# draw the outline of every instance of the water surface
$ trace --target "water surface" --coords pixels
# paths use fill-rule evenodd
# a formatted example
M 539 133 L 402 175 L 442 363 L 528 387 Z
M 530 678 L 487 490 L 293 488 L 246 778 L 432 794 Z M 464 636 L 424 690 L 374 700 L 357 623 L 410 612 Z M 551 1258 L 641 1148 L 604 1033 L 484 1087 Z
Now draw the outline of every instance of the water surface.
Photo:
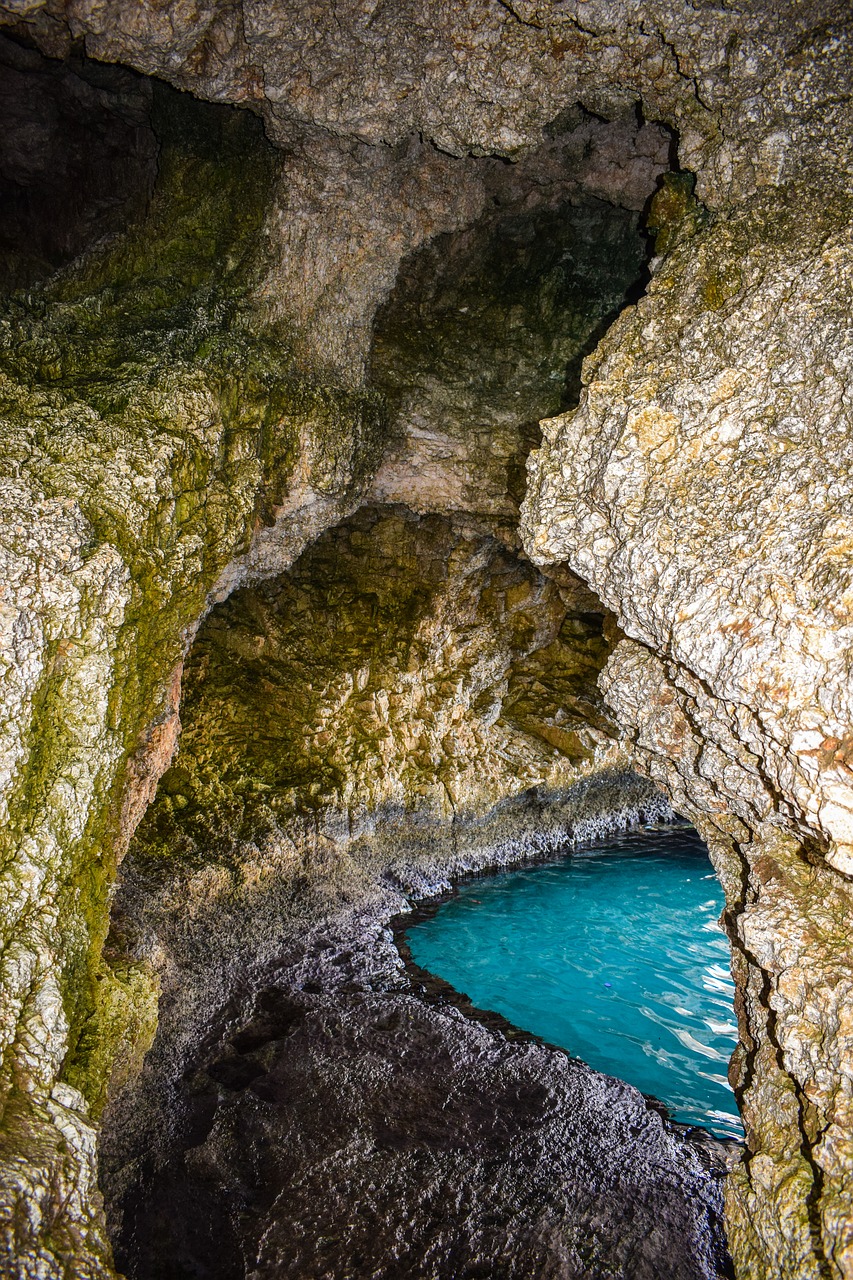
M 718 923 L 724 899 L 703 843 L 690 827 L 669 828 L 626 835 L 558 861 L 468 881 L 431 917 L 414 924 L 406 934 L 415 962 L 466 994 L 476 1006 L 498 1012 L 518 1026 L 662 1100 L 677 1121 L 700 1125 L 721 1135 L 743 1138 L 726 1070 L 736 1039 L 728 943 Z

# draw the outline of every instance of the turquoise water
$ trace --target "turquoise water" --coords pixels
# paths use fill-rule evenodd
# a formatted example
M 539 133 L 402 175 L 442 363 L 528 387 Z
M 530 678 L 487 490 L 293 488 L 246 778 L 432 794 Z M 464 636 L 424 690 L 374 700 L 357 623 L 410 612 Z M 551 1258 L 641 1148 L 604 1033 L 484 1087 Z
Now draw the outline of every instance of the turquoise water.
M 691 828 L 663 828 L 658 831 L 633 833 L 558 861 L 468 881 L 434 915 L 413 925 L 406 934 L 415 962 L 466 994 L 475 1006 L 501 1013 L 511 1022 L 666 1103 L 674 1119 L 724 1135 L 743 1138 L 734 1098 L 726 1078 L 727 1062 L 737 1041 L 727 939 L 717 923 L 724 899 L 703 843 Z

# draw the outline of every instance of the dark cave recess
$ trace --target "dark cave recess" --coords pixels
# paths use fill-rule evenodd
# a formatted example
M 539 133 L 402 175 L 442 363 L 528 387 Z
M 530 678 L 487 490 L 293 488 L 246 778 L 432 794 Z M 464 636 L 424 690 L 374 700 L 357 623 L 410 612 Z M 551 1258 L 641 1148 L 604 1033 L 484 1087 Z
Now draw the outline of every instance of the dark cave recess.
M 151 124 L 153 81 L 124 68 L 100 64 L 80 56 L 63 61 L 52 60 L 4 35 L 0 35 L 0 291 L 28 286 L 56 271 L 106 235 L 120 231 L 145 212 L 157 174 L 158 142 Z

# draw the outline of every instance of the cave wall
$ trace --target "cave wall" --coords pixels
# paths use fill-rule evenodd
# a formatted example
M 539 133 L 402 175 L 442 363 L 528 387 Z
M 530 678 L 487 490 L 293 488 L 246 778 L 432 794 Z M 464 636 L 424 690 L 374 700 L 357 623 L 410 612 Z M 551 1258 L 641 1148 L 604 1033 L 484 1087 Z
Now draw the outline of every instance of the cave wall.
M 724 208 L 762 186 L 775 186 L 811 164 L 849 174 L 849 16 L 844 0 L 810 3 L 749 1 L 735 12 L 708 3 L 688 12 L 675 0 L 656 0 L 643 6 L 611 0 L 574 0 L 557 8 L 527 0 L 486 8 L 397 0 L 383 5 L 354 0 L 343 7 L 251 0 L 236 8 L 223 0 L 164 8 L 154 0 L 128 7 L 120 0 L 26 0 L 2 5 L 2 21 L 56 57 L 80 42 L 92 59 L 123 63 L 213 101 L 245 104 L 264 116 L 271 138 L 289 147 L 306 126 L 339 138 L 385 147 L 420 131 L 448 155 L 516 153 L 539 142 L 541 128 L 578 101 L 606 120 L 631 112 L 641 100 L 647 119 L 670 122 L 679 132 L 681 165 L 699 174 L 700 197 L 710 206 Z
M 144 213 L 152 193 L 157 169 L 157 139 L 150 125 L 152 86 L 146 78 L 121 68 L 102 66 L 80 58 L 69 63 L 45 60 L 38 52 L 0 36 L 0 110 L 4 123 L 0 149 L 0 289 L 18 288 L 50 275 L 95 241 L 121 229 Z
M 274 832 L 301 846 L 307 829 L 318 850 L 401 821 L 427 824 L 481 818 L 500 800 L 535 785 L 557 790 L 575 781 L 614 749 L 614 729 L 594 684 L 614 641 L 612 623 L 592 593 L 571 574 L 546 579 L 492 536 L 461 527 L 443 515 L 420 516 L 403 507 L 366 505 L 307 549 L 288 573 L 236 592 L 208 615 L 184 669 L 181 749 L 135 839 L 134 857 L 205 858 Z
M 620 320 L 591 364 L 578 414 L 552 422 L 534 468 L 523 536 L 538 562 L 567 561 L 617 616 L 629 639 L 617 648 L 602 680 L 613 711 L 643 763 L 713 837 L 727 891 L 744 1046 L 737 1067 L 752 1155 L 731 1181 L 729 1224 L 738 1267 L 745 1277 L 848 1273 L 849 1039 L 843 1014 L 849 858 L 847 624 L 851 115 L 849 10 L 844 0 L 740 7 L 613 4 L 436 6 L 136 5 L 30 0 L 0 5 L 0 20 L 28 53 L 116 62 L 245 113 L 202 118 L 156 85 L 133 102 L 135 137 L 157 139 L 159 176 L 114 220 L 88 222 L 83 260 L 4 305 L 1 332 L 6 451 L 4 658 L 4 867 L 3 1074 L 4 1246 L 13 1268 L 96 1276 L 110 1271 L 97 1200 L 89 1105 L 100 1106 L 116 1045 L 137 1059 L 152 1033 L 155 990 L 144 972 L 112 973 L 100 963 L 112 872 L 175 746 L 180 662 L 202 613 L 246 578 L 278 573 L 316 536 L 354 511 L 379 465 L 385 426 L 377 398 L 363 390 L 376 309 L 390 297 L 401 259 L 437 235 L 457 233 L 483 213 L 494 155 L 522 162 L 555 120 L 564 134 L 587 128 L 592 171 L 621 186 L 629 210 L 661 157 L 607 150 L 613 130 L 589 128 L 590 114 L 638 136 L 637 110 L 677 130 L 678 164 L 695 172 L 697 205 L 660 211 L 664 260 L 644 301 Z
M 111 1271 L 95 1181 L 93 1117 L 99 1115 L 115 1058 L 126 1071 L 140 1058 L 156 1024 L 156 985 L 142 972 L 101 963 L 114 871 L 175 747 L 181 664 L 189 637 L 228 565 L 228 584 L 245 572 L 258 538 L 283 507 L 294 517 L 278 555 L 297 554 L 317 523 L 338 518 L 355 506 L 381 432 L 382 413 L 372 397 L 323 386 L 295 369 L 286 345 L 254 325 L 245 303 L 256 268 L 256 237 L 277 160 L 251 117 L 198 104 L 164 88 L 154 94 L 150 123 L 160 139 L 158 182 L 146 217 L 117 239 L 99 244 L 43 287 L 9 296 L 2 319 L 3 509 L 3 763 L 2 1162 L 5 1267 L 100 1276 Z
M 724 223 L 684 232 L 634 311 L 623 313 L 584 368 L 585 386 L 577 412 L 544 423 L 545 440 L 532 462 L 523 526 L 524 543 L 539 563 L 567 561 L 617 614 L 628 638 L 618 646 L 599 682 L 611 709 L 647 768 L 708 835 L 727 894 L 727 920 L 739 986 L 741 1045 L 731 1070 L 746 1122 L 749 1155 L 729 1181 L 729 1232 L 742 1275 L 848 1275 L 851 1265 L 849 1224 L 850 1030 L 843 1007 L 850 988 L 849 937 L 853 801 L 849 764 L 851 643 L 849 506 L 851 446 L 851 202 L 838 188 L 788 187 L 783 198 L 758 194 Z
M 517 545 L 518 505 L 524 492 L 526 455 L 539 438 L 538 422 L 576 399 L 582 358 L 643 280 L 648 254 L 642 211 L 668 163 L 671 138 L 664 129 L 635 122 L 607 126 L 578 112 L 579 120 L 560 122 L 568 128 L 515 165 L 492 161 L 483 166 L 484 208 L 476 223 L 460 232 L 440 234 L 402 261 L 393 292 L 375 316 L 369 370 L 371 383 L 384 393 L 389 409 L 389 441 L 369 493 L 375 501 L 404 503 L 413 510 L 459 512 L 500 533 L 508 545 Z M 619 169 L 602 158 L 616 154 L 634 159 Z M 631 181 L 620 180 L 628 168 Z

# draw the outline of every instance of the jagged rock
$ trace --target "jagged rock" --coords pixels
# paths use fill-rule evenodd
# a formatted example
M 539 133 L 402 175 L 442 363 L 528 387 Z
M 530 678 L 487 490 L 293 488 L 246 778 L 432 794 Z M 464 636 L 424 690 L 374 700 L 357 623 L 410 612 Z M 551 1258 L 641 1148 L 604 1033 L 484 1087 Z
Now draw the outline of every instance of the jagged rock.
M 513 159 L 519 208 L 583 140 L 562 198 L 640 209 L 662 171 L 665 131 L 673 129 L 672 160 L 696 175 L 664 181 L 649 218 L 661 255 L 648 297 L 616 323 L 590 364 L 580 410 L 547 426 L 523 528 L 529 553 L 541 563 L 568 562 L 617 616 L 630 639 L 616 646 L 601 682 L 637 758 L 711 837 L 727 896 L 744 1046 L 735 1064 L 752 1153 L 729 1183 L 729 1227 L 742 1276 L 844 1276 L 850 1272 L 848 958 L 849 874 L 853 865 L 849 756 L 849 571 L 851 38 L 848 0 L 687 8 L 673 0 L 574 0 L 557 8 L 520 0 L 481 10 L 450 4 L 127 3 L 123 0 L 8 0 L 0 20 L 15 43 L 3 65 L 42 77 L 43 133 L 28 142 L 10 128 L 2 171 L 18 185 L 13 211 L 38 210 L 39 245 L 4 244 L 6 281 L 34 285 L 5 304 L 0 322 L 4 460 L 3 492 L 2 973 L 4 1267 L 25 1275 L 106 1275 L 110 1265 L 92 1175 L 92 1118 L 104 1101 L 119 1050 L 133 1072 L 155 1029 L 154 970 L 102 958 L 113 873 L 176 742 L 179 669 L 202 614 L 243 582 L 277 575 L 326 529 L 352 515 L 377 473 L 372 499 L 404 498 L 425 513 L 449 495 L 471 534 L 515 543 L 513 470 L 532 435 L 513 424 L 486 466 L 483 436 L 454 428 L 430 489 L 418 466 L 435 460 L 435 423 L 421 452 L 412 448 L 413 395 L 380 470 L 387 421 L 377 397 L 365 389 L 378 308 L 390 304 L 402 259 L 485 219 L 499 157 Z M 89 57 L 157 77 L 221 106 L 205 106 L 124 72 L 80 62 L 81 43 Z M 51 217 L 61 167 L 73 192 L 63 236 Z M 578 747 L 548 707 L 548 751 Z M 461 729 L 442 735 L 442 768 L 457 770 Z M 392 767 L 390 791 L 411 798 Z M 35 48 L 67 64 L 43 67 Z
M 251 573 L 278 516 L 295 516 L 277 550 L 279 566 L 317 531 L 316 509 L 329 524 L 356 506 L 381 432 L 382 412 L 371 396 L 312 385 L 252 320 L 245 307 L 258 225 L 275 160 L 250 117 L 213 120 L 209 105 L 180 103 L 172 93 L 160 97 L 155 120 L 161 139 L 159 182 L 147 218 L 116 242 L 104 244 L 38 291 L 10 299 L 0 323 L 0 361 L 5 473 L 2 489 L 3 776 L 2 965 L 3 1122 L 0 1130 L 5 1267 L 35 1274 L 100 1274 L 109 1259 L 99 1226 L 89 1115 L 102 1107 L 117 1053 L 138 1062 L 156 1025 L 156 986 L 151 975 L 101 963 L 113 873 L 175 744 L 177 687 L 184 650 L 212 592 Z
M 746 1052 L 736 1073 L 746 1109 L 750 1154 L 730 1189 L 729 1226 L 743 1275 L 846 1275 L 851 1265 L 847 1232 L 838 1225 L 849 1197 L 847 1069 L 853 1044 L 835 1003 L 851 981 L 845 934 L 853 859 L 853 778 L 845 761 L 851 721 L 851 530 L 843 508 L 851 489 L 850 312 L 853 306 L 852 201 L 833 188 L 787 188 L 785 201 L 757 195 L 729 219 L 687 238 L 664 260 L 637 308 L 625 311 L 584 368 L 585 388 L 577 411 L 544 424 L 544 444 L 534 457 L 522 533 L 536 562 L 565 561 L 599 593 L 628 635 L 601 678 L 608 702 L 648 767 L 707 832 L 716 830 L 741 989 L 741 1036 Z

